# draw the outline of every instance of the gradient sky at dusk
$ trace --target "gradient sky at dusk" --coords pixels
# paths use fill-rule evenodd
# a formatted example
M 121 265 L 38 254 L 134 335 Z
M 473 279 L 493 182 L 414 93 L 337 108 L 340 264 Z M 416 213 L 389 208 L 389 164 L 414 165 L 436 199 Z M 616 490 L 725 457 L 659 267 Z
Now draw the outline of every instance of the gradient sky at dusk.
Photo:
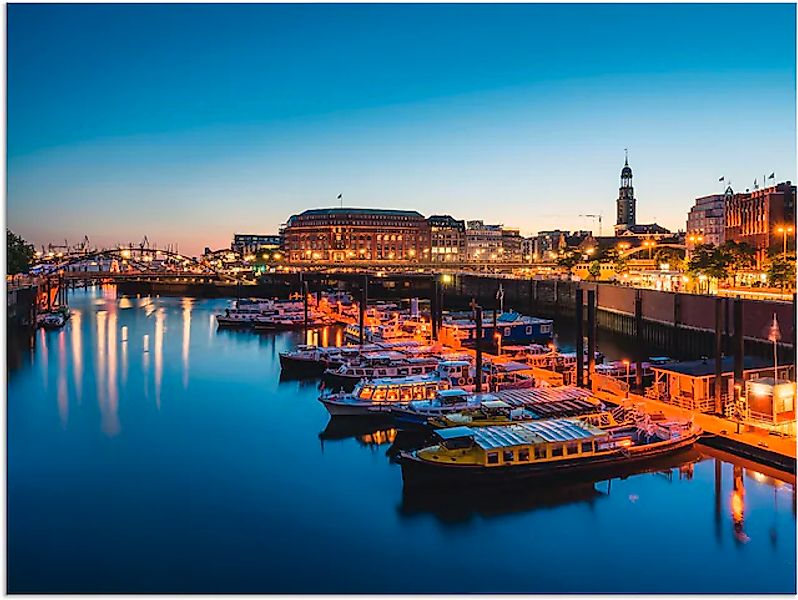
M 185 253 L 229 245 L 233 232 L 272 233 L 294 212 L 336 204 L 339 192 L 349 206 L 404 208 L 519 226 L 524 234 L 557 227 L 597 229 L 582 213 L 603 213 L 605 235 L 611 228 L 625 146 L 634 171 L 639 223 L 655 220 L 673 229 L 682 228 L 694 197 L 720 191 L 722 174 L 741 190 L 774 171 L 778 180 L 795 180 L 795 5 L 8 5 L 8 225 L 35 244 L 89 238 L 99 245 L 141 240 L 144 234 L 158 244 L 177 243 Z

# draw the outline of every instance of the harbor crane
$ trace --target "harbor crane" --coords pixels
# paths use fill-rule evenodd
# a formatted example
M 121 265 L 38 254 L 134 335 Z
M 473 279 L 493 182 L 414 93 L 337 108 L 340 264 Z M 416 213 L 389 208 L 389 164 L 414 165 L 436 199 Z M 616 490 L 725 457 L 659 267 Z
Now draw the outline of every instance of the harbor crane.
M 599 236 L 603 236 L 602 225 L 602 218 L 603 218 L 602 214 L 581 214 L 580 217 L 597 219 L 599 227 Z

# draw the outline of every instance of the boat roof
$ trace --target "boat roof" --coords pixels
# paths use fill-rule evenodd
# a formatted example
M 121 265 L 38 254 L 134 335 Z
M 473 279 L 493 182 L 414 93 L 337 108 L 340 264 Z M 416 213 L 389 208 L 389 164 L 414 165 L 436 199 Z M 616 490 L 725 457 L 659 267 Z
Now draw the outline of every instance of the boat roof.
M 470 395 L 465 390 L 461 389 L 448 389 L 442 390 L 437 395 L 444 397 L 460 397 Z
M 501 426 L 490 426 L 482 428 L 476 431 L 472 430 L 475 442 L 481 449 L 488 450 L 509 447 L 535 444 L 543 442 L 564 442 L 584 440 L 607 435 L 605 431 L 577 419 L 552 419 L 540 421 L 534 421 Z
M 469 438 L 474 436 L 474 430 L 466 426 L 458 426 L 460 427 L 445 428 L 436 430 L 436 433 L 441 439 L 446 440 L 469 437 Z
M 395 377 L 387 377 L 368 380 L 363 384 L 367 385 L 389 385 L 412 384 L 439 383 L 437 378 L 426 375 L 415 375 L 417 376 Z
M 501 400 L 488 400 L 482 402 L 481 405 L 487 408 L 510 408 L 510 405 L 505 402 Z
M 444 360 L 439 363 L 440 366 L 469 366 L 471 362 L 464 360 Z

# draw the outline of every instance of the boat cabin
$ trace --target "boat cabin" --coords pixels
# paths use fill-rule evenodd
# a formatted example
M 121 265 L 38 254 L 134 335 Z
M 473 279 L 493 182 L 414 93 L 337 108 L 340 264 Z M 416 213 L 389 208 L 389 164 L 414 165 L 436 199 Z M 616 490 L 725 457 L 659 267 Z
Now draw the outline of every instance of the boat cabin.
M 746 385 L 745 395 L 746 407 L 746 420 L 756 426 L 774 429 L 788 435 L 795 435 L 796 427 L 796 413 L 795 409 L 796 391 L 796 381 L 776 380 L 772 376 L 747 380 Z
M 436 394 L 448 391 L 448 383 L 435 379 L 431 380 L 409 377 L 403 380 L 397 379 L 375 380 L 361 384 L 354 394 L 359 400 L 368 401 L 375 403 L 388 402 L 409 402 L 415 400 L 430 400 L 436 398 Z
M 631 433 L 615 435 L 585 422 L 573 419 L 550 419 L 552 420 L 522 422 L 510 425 L 471 428 L 466 426 L 435 430 L 441 444 L 419 451 L 419 458 L 433 462 L 472 464 L 488 467 L 496 467 L 543 462 L 552 462 L 580 457 L 631 446 L 633 442 Z

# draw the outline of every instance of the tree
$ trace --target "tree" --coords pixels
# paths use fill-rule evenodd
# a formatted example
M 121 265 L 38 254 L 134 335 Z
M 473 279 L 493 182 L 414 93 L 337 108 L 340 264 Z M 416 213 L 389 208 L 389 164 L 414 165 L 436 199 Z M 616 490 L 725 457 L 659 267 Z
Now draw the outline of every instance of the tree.
M 693 276 L 719 280 L 728 278 L 730 266 L 730 259 L 727 253 L 711 245 L 705 244 L 696 246 L 687 265 L 687 271 Z
M 579 261 L 581 257 L 581 252 L 570 249 L 564 249 L 558 257 L 556 261 L 557 265 L 566 269 L 567 273 L 571 275 L 574 267 Z
M 593 260 L 589 265 L 588 272 L 591 277 L 595 280 L 600 276 L 601 270 L 601 266 L 599 260 Z
M 34 249 L 32 245 L 27 243 L 24 239 L 7 229 L 7 273 L 11 275 L 22 273 L 26 273 L 34 256 Z
M 736 242 L 730 239 L 720 246 L 719 249 L 724 256 L 729 266 L 733 283 L 736 287 L 738 279 L 738 275 L 740 271 L 752 269 L 756 263 L 756 250 L 750 245 L 744 242 Z
M 664 247 L 656 249 L 655 260 L 660 264 L 665 263 L 669 265 L 670 269 L 676 271 L 684 271 L 686 267 L 686 264 L 683 250 L 675 248 Z
M 769 258 L 766 268 L 768 281 L 771 286 L 794 289 L 796 277 L 795 257 L 788 256 L 784 257 L 780 254 Z

